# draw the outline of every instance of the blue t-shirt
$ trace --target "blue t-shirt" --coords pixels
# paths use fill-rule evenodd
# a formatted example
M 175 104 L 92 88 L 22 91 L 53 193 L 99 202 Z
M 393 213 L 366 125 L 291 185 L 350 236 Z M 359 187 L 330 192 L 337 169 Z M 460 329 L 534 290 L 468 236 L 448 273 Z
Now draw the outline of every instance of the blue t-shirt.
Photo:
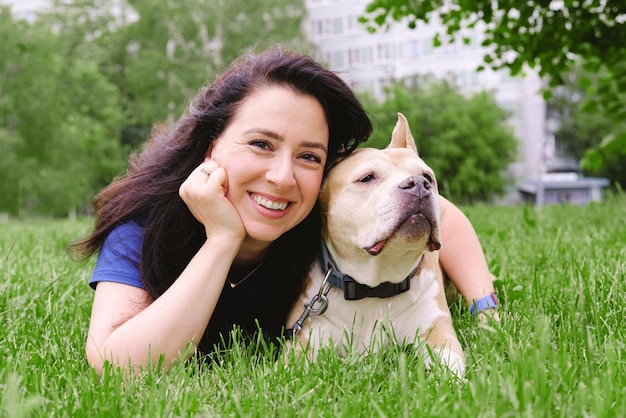
M 140 264 L 141 248 L 143 240 L 143 227 L 132 220 L 119 226 L 112 230 L 105 240 L 102 246 L 93 272 L 89 284 L 94 289 L 99 281 L 122 283 L 144 289 L 141 279 L 139 268 Z
M 254 335 L 261 326 L 265 337 L 279 336 L 282 331 L 283 319 L 277 317 L 273 307 L 275 292 L 269 289 L 268 276 L 262 266 L 239 285 L 233 288 L 226 282 L 199 348 L 204 353 L 212 351 L 215 345 L 221 346 L 222 338 L 228 345 L 234 325 L 238 326 L 247 336 Z M 117 227 L 110 232 L 102 246 L 89 284 L 94 290 L 98 282 L 106 281 L 126 284 L 144 289 L 140 273 L 141 250 L 144 236 L 144 227 L 136 222 L 130 221 Z

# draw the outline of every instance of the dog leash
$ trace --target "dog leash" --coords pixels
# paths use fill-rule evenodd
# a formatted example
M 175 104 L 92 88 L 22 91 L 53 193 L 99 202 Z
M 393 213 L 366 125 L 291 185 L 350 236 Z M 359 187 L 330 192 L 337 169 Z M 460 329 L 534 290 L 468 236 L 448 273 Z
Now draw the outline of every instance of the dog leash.
M 332 270 L 329 270 L 324 279 L 317 294 L 313 298 L 312 300 L 305 304 L 304 311 L 296 321 L 292 328 L 286 330 L 286 338 L 291 339 L 297 336 L 300 332 L 306 319 L 310 316 L 318 316 L 323 314 L 326 310 L 328 306 L 328 300 L 327 295 L 331 287 L 329 280 Z

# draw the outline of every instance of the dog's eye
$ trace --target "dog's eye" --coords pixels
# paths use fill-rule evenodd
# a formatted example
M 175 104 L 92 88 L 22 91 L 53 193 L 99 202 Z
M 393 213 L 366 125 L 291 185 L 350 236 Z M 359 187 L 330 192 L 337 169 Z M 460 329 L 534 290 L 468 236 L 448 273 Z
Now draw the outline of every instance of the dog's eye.
M 375 175 L 370 173 L 359 179 L 359 182 L 363 183 L 367 183 L 375 179 Z

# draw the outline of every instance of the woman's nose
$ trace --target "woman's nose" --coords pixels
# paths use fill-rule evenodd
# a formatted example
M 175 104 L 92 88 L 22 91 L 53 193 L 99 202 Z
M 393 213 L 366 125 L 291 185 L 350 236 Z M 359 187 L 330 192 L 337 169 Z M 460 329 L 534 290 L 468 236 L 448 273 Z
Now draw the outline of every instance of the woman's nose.
M 280 187 L 285 187 L 292 186 L 296 184 L 293 168 L 292 160 L 282 159 L 284 160 L 272 161 L 266 173 L 266 179 Z

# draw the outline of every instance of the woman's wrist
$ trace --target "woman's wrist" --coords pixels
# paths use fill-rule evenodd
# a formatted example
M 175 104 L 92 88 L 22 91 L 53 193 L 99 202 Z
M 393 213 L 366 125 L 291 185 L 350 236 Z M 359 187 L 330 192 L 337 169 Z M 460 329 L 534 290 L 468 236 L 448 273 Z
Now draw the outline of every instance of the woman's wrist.
M 495 292 L 489 294 L 477 299 L 473 299 L 470 309 L 470 313 L 472 317 L 475 317 L 481 313 L 488 310 L 493 309 L 497 309 L 499 303 Z

